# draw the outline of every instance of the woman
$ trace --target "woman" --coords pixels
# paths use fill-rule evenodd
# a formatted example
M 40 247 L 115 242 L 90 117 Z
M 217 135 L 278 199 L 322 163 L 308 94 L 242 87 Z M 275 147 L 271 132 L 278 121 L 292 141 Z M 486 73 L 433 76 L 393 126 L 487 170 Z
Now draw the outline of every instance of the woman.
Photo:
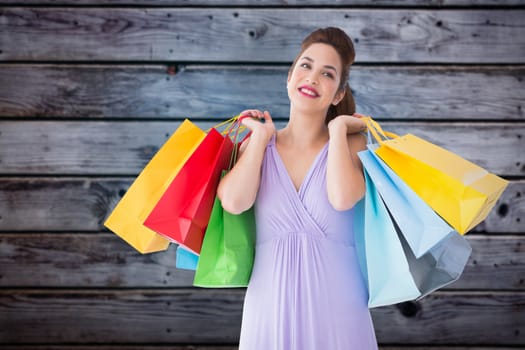
M 276 131 L 270 113 L 247 109 L 241 114 L 252 116 L 241 121 L 253 132 L 244 144 L 237 165 L 219 182 L 218 195 L 225 210 L 238 214 L 255 205 L 257 229 L 256 255 L 252 274 L 245 298 L 240 343 L 240 350 L 378 349 L 373 327 L 367 304 L 367 292 L 359 267 L 353 237 L 353 206 L 364 196 L 365 187 L 361 164 L 356 153 L 366 148 L 366 138 L 358 132 L 365 130 L 365 123 L 359 119 L 347 81 L 350 66 L 353 62 L 355 55 L 351 40 L 341 29 L 325 28 L 314 31 L 303 41 L 300 52 L 289 71 L 287 88 L 290 101 L 290 120 L 283 129 Z

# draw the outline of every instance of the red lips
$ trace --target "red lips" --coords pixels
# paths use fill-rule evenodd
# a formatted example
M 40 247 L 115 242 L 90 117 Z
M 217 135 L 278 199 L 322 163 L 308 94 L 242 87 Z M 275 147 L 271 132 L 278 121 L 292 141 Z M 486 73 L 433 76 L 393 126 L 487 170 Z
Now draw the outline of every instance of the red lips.
M 304 85 L 300 87 L 299 86 L 298 90 L 301 94 L 307 97 L 314 98 L 316 98 L 320 96 L 316 89 L 311 86 L 307 85 Z

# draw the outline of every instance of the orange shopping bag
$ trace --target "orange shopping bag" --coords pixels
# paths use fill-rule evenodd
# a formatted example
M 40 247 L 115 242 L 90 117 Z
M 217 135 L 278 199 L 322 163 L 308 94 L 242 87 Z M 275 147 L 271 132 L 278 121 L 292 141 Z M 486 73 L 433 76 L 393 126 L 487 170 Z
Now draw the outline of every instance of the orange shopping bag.
M 149 162 L 132 184 L 105 222 L 104 225 L 123 239 L 141 253 L 149 253 L 167 249 L 170 241 L 142 224 L 164 192 L 197 147 L 205 137 L 206 133 L 188 120 L 185 120 Z

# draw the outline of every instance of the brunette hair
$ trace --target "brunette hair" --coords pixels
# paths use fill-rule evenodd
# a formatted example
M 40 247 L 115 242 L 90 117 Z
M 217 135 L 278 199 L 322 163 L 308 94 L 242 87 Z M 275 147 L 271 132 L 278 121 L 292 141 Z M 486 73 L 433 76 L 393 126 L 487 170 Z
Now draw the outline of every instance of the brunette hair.
M 355 113 L 355 102 L 348 83 L 348 79 L 350 70 L 350 66 L 354 63 L 355 53 L 351 38 L 341 29 L 334 27 L 327 27 L 318 29 L 309 34 L 303 41 L 301 45 L 301 49 L 299 53 L 296 57 L 289 71 L 291 73 L 295 66 L 297 61 L 301 55 L 307 48 L 313 44 L 320 43 L 327 44 L 333 47 L 339 55 L 342 63 L 341 79 L 339 91 L 346 91 L 343 99 L 336 105 L 331 105 L 328 109 L 325 122 L 326 124 L 337 116 L 343 114 L 351 114 Z

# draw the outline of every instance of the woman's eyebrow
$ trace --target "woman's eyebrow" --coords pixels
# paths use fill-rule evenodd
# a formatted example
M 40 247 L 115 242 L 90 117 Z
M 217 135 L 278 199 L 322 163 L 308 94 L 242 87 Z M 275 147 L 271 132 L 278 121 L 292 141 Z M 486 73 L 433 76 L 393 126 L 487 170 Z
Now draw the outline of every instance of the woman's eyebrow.
M 333 66 L 329 65 L 324 65 L 324 68 L 333 70 L 333 71 L 337 73 L 337 69 Z M 315 61 L 311 58 L 307 56 L 304 56 L 300 59 L 304 59 L 311 62 L 313 62 Z

